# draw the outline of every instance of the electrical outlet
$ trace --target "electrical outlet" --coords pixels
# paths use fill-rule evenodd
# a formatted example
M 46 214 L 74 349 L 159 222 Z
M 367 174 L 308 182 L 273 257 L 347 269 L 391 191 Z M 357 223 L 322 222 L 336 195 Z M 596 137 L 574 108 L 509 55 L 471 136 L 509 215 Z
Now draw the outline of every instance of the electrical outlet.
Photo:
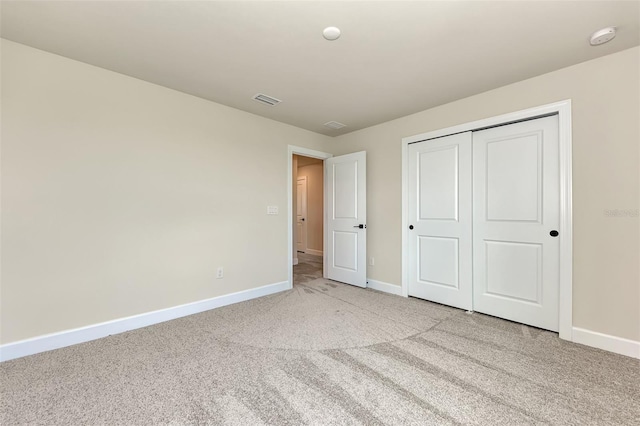
M 370 257 L 369 261 L 369 265 L 372 266 L 374 266 L 375 262 L 374 261 L 374 257 Z
M 223 267 L 219 267 L 217 268 L 216 279 L 220 279 L 223 278 L 224 274 Z

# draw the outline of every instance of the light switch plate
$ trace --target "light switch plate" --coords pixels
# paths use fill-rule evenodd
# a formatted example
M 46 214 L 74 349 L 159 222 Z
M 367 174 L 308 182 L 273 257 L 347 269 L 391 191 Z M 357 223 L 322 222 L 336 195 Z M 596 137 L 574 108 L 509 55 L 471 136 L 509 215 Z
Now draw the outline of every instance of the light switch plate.
M 267 214 L 270 215 L 278 215 L 278 206 L 267 206 Z

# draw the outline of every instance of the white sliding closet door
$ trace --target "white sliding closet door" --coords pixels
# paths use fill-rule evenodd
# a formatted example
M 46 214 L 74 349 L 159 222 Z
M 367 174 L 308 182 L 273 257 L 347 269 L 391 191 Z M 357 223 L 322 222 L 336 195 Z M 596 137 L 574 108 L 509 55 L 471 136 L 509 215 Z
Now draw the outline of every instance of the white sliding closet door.
M 472 136 L 471 132 L 459 134 L 409 145 L 409 237 L 411 245 L 409 263 L 409 295 L 468 310 L 472 309 L 472 196 L 471 167 L 472 161 L 471 148 Z
M 559 161 L 558 116 L 552 116 L 473 132 L 473 264 L 474 310 L 518 322 L 554 331 L 558 331 L 559 264 Z
M 408 295 L 460 308 L 479 312 L 554 331 L 559 329 L 559 238 L 558 229 L 560 220 L 559 149 L 558 116 L 550 116 L 471 132 L 467 132 L 411 144 L 408 148 L 409 236 Z

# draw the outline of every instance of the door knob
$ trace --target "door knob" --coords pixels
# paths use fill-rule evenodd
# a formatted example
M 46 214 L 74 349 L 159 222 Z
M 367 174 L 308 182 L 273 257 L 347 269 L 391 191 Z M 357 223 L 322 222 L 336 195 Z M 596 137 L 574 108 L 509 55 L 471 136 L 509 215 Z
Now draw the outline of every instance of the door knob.
M 355 225 L 354 228 L 357 228 L 362 229 L 366 228 L 366 225 L 362 224 L 358 224 L 360 225 Z
M 305 221 L 305 218 L 301 218 L 301 221 Z
M 411 224 L 409 227 L 410 230 L 413 230 L 414 228 L 413 224 L 412 226 Z
M 550 231 L 550 236 L 555 237 L 556 237 L 560 234 L 559 233 L 557 230 L 554 230 Z

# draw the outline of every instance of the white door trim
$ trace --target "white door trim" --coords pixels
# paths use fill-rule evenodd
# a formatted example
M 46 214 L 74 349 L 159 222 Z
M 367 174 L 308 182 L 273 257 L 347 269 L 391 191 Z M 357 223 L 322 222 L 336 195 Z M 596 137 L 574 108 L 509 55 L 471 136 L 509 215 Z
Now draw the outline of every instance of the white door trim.
M 560 237 L 559 332 L 559 337 L 565 340 L 573 341 L 572 330 L 572 201 L 572 164 L 571 99 L 484 119 L 408 137 L 402 138 L 402 287 L 402 296 L 408 297 L 408 260 L 409 254 L 408 213 L 408 144 L 468 131 L 472 131 L 495 126 L 554 114 L 558 114 L 559 134 L 560 192 L 560 223 L 559 227 Z
M 287 234 L 288 242 L 287 244 L 288 248 L 287 263 L 289 289 L 293 289 L 293 255 L 294 251 L 293 230 L 293 160 L 293 154 L 325 160 L 334 156 L 329 153 L 314 150 L 298 146 L 288 145 L 287 156 Z M 326 212 L 323 211 L 323 222 L 326 228 Z M 323 205 L 323 210 L 326 203 L 326 198 Z M 322 264 L 326 265 L 325 260 Z M 324 248 L 324 240 L 323 245 Z

